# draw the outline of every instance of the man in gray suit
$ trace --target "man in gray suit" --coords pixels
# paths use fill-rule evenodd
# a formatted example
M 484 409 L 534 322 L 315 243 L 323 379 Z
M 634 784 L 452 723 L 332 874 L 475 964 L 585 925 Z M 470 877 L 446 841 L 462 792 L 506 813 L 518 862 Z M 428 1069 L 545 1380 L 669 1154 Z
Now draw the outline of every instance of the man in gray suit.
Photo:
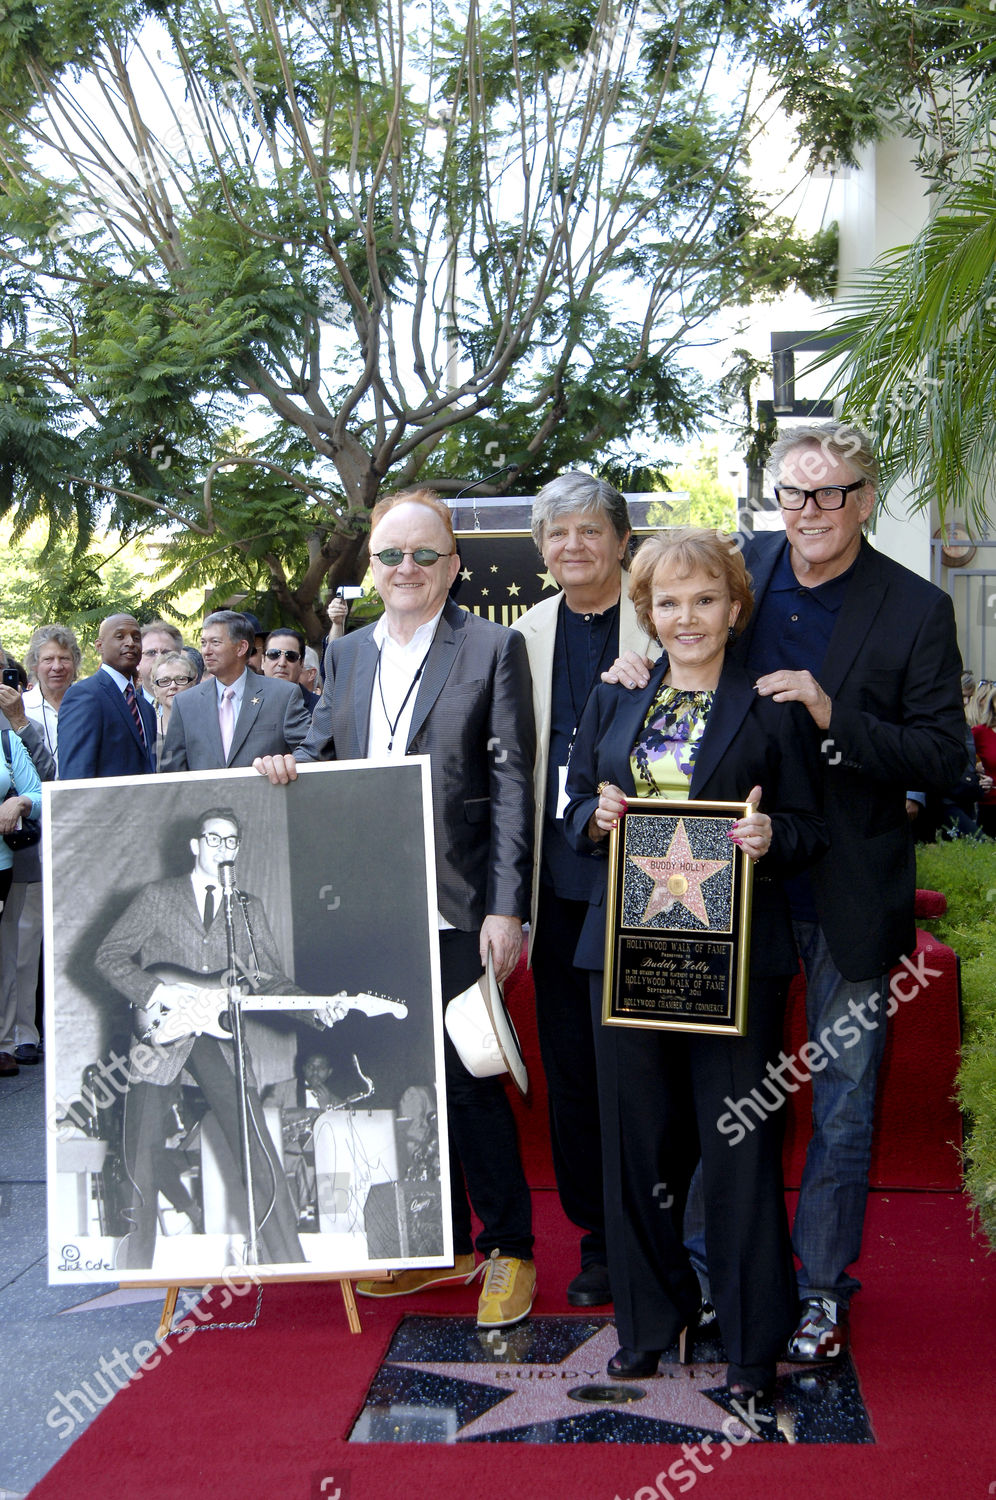
M 250 766 L 257 756 L 292 752 L 306 740 L 311 720 L 296 684 L 260 676 L 247 670 L 247 660 L 255 645 L 254 629 L 242 614 L 225 609 L 208 615 L 202 628 L 201 648 L 209 678 L 175 697 L 163 750 L 160 771 L 209 770 Z
M 329 643 L 324 690 L 307 739 L 295 759 L 400 759 L 407 754 L 428 754 L 431 764 L 443 1006 L 478 980 L 490 946 L 499 981 L 513 971 L 522 950 L 522 922 L 529 913 L 533 828 L 533 767 L 535 735 L 526 647 L 520 635 L 460 609 L 446 597 L 460 567 L 448 508 L 428 490 L 416 490 L 382 500 L 372 512 L 370 546 L 374 581 L 386 611 L 376 624 Z M 466 1284 L 476 1276 L 468 1196 L 483 1226 L 476 1247 L 489 1259 L 478 1309 L 479 1326 L 506 1326 L 528 1315 L 535 1293 L 531 1209 L 511 1109 L 500 1079 L 471 1077 L 446 1036 L 444 1044 L 449 1119 L 455 1262 L 452 1271 L 409 1270 L 359 1288 L 368 1296 L 397 1296 L 429 1286 Z M 266 756 L 256 766 L 275 783 L 294 779 L 295 756 Z

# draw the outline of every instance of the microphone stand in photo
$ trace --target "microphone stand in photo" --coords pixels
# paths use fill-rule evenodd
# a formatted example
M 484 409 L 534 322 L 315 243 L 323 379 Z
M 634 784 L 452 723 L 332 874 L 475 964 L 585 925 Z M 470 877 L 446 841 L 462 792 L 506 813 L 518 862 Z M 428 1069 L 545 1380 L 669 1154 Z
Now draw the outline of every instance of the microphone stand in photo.
M 218 872 L 222 885 L 227 951 L 227 965 L 226 970 L 228 1009 L 235 1054 L 235 1070 L 242 1165 L 247 1197 L 247 1239 L 245 1261 L 247 1265 L 259 1265 L 258 1236 L 249 1132 L 250 1127 L 244 1028 L 236 957 L 233 908 L 236 891 L 234 880 L 234 861 L 219 861 Z

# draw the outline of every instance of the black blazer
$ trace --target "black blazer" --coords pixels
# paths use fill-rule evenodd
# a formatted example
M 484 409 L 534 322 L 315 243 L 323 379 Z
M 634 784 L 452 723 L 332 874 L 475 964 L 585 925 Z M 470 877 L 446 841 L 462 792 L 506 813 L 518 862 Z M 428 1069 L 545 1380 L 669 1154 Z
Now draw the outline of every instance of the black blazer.
M 447 600 L 417 689 L 406 754 L 430 756 L 438 909 L 455 928 L 475 932 L 488 914 L 529 917 L 532 866 L 534 726 L 531 683 L 525 641 L 521 635 L 464 610 Z M 371 701 L 379 653 L 371 626 L 331 642 L 326 653 L 324 689 L 305 743 L 295 754 L 300 761 L 367 758 Z
M 829 730 L 819 735 L 824 783 L 823 804 L 831 845 L 810 872 L 819 919 L 836 966 L 848 980 L 870 979 L 888 971 L 902 954 L 915 950 L 915 855 L 905 804 L 907 789 L 947 791 L 957 784 L 967 762 L 960 686 L 961 664 L 951 600 L 940 589 L 863 543 L 839 613 L 819 681 L 834 702 Z M 764 628 L 764 600 L 775 566 L 788 543 L 784 533 L 766 533 L 747 541 L 744 553 L 755 591 L 755 612 L 732 652 L 740 661 L 747 658 L 755 631 Z
M 778 704 L 757 696 L 746 673 L 727 656 L 692 776 L 689 796 L 706 800 L 743 801 L 755 785 L 762 787 L 761 809 L 772 818 L 772 846 L 755 871 L 752 910 L 751 974 L 756 977 L 793 975 L 799 966 L 786 899 L 780 881 L 810 865 L 827 847 L 827 833 L 820 813 L 818 743 L 809 714 L 799 704 Z M 595 844 L 586 832 L 598 801 L 597 784 L 609 780 L 631 796 L 636 792 L 629 759 L 650 704 L 669 664 L 664 656 L 655 665 L 647 688 L 639 692 L 603 683 L 592 693 L 579 726 L 568 769 L 565 831 L 577 850 L 601 861 L 601 867 L 574 960 L 580 968 L 603 968 L 608 839 Z

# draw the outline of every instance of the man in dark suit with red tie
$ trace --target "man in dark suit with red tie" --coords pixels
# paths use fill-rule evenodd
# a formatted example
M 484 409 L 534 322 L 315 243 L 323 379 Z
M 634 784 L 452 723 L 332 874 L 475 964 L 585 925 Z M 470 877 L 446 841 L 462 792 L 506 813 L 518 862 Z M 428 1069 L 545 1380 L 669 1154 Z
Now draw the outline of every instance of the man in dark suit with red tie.
M 154 711 L 141 693 L 135 694 L 134 677 L 143 650 L 139 623 L 129 614 L 112 615 L 101 623 L 95 645 L 102 664 L 95 674 L 68 687 L 59 710 L 59 779 L 152 774 L 155 770 L 156 721 Z

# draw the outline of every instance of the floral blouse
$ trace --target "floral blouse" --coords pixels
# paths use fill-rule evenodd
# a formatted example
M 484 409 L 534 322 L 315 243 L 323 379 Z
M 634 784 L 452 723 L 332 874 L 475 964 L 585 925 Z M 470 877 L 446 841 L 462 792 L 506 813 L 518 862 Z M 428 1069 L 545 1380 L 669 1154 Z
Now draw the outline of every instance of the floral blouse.
M 686 799 L 700 741 L 704 732 L 714 697 L 713 690 L 693 691 L 682 690 L 661 684 L 651 704 L 631 756 L 631 764 L 637 795 L 641 797 L 660 796 Z

